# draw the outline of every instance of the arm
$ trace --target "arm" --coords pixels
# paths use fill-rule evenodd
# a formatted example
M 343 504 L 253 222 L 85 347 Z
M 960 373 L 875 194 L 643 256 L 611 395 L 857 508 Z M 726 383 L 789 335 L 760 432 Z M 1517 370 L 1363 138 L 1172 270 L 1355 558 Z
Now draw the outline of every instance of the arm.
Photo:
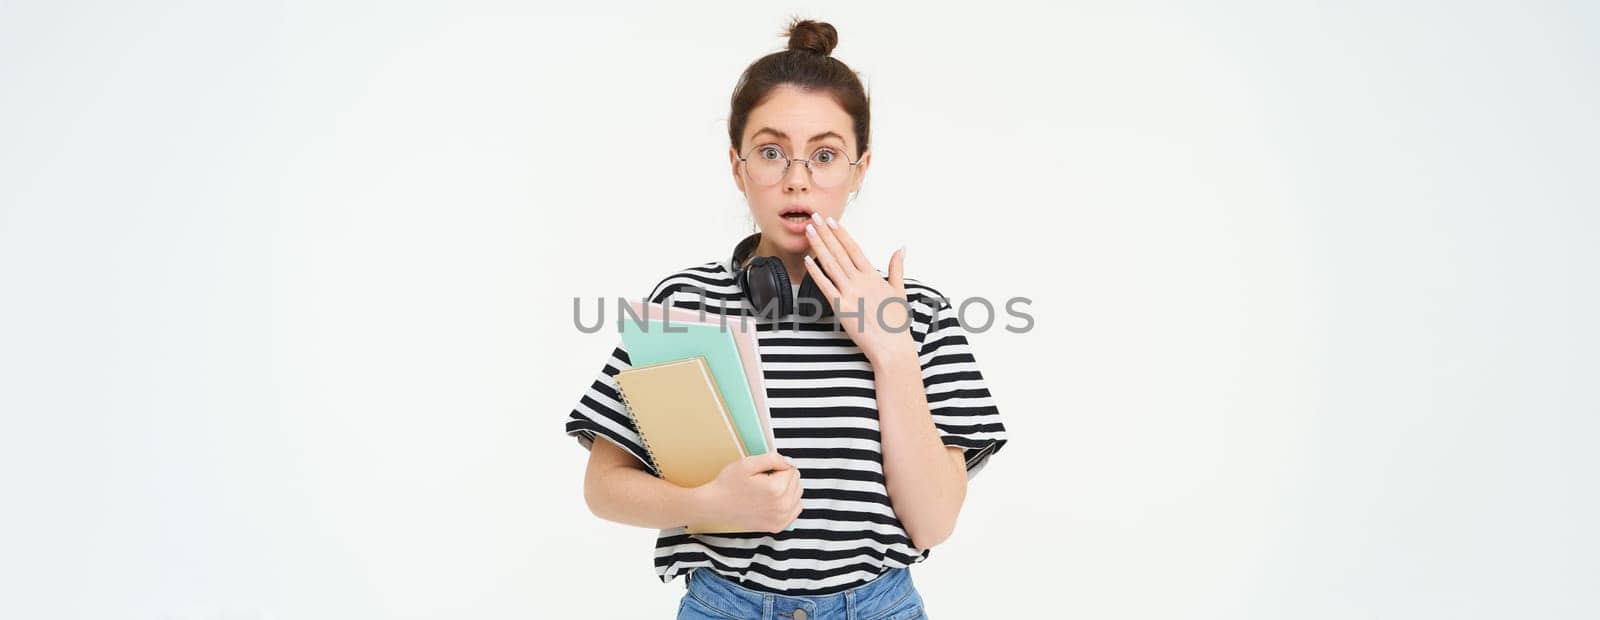
M 914 351 L 908 348 L 900 354 L 872 360 L 876 382 L 882 452 L 886 483 L 893 509 L 918 549 L 930 548 L 946 540 L 953 531 L 966 495 L 967 477 L 963 449 L 944 445 L 934 424 L 928 405 L 920 367 Z
M 702 496 L 706 487 L 684 488 L 653 475 L 632 455 L 608 439 L 597 437 L 592 445 L 585 476 L 584 489 L 585 500 L 592 513 L 602 519 L 635 526 L 665 529 L 705 520 L 703 510 L 707 503 Z
M 798 470 L 775 451 L 730 462 L 721 471 L 716 479 L 696 487 L 685 488 L 652 474 L 630 453 L 608 440 L 597 437 L 592 446 L 585 476 L 584 495 L 591 512 L 602 519 L 635 526 L 667 529 L 695 523 L 713 522 L 731 525 L 747 531 L 780 532 L 802 512 L 803 487 Z
M 814 223 L 807 225 L 809 246 L 817 257 L 804 256 L 807 271 L 833 306 L 841 325 L 867 357 L 874 372 L 885 482 L 893 509 L 917 549 L 927 549 L 944 541 L 950 534 L 965 498 L 967 475 L 961 449 L 944 446 L 928 405 L 916 343 L 910 330 L 910 313 L 903 277 L 905 251 L 903 247 L 891 255 L 887 280 L 879 274 L 848 232 L 836 221 L 813 212 Z

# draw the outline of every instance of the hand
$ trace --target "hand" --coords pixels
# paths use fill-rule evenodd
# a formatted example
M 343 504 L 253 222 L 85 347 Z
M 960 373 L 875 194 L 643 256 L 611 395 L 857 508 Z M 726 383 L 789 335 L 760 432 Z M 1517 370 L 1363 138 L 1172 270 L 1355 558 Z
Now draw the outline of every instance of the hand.
M 805 258 L 807 271 L 825 295 L 845 330 L 870 361 L 876 362 L 892 355 L 914 354 L 915 342 L 910 329 L 909 305 L 903 283 L 904 247 L 891 256 L 887 281 L 879 276 L 875 268 L 843 226 L 829 217 L 825 222 L 820 214 L 813 213 L 813 222 L 806 227 L 815 259 L 809 255 Z
M 761 455 L 751 456 L 729 463 L 719 473 L 716 479 L 696 488 L 703 494 L 706 511 L 705 521 L 733 526 L 745 531 L 776 533 L 784 531 L 800 514 L 803 489 L 799 471 L 774 450 Z

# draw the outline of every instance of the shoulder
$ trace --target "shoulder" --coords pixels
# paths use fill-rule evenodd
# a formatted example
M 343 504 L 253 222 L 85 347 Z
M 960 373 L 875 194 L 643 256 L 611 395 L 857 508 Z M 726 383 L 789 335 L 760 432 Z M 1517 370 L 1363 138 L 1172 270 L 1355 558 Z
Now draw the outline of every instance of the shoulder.
M 907 302 L 912 312 L 914 322 L 921 325 L 925 331 L 937 328 L 941 310 L 951 304 L 944 291 L 927 280 L 904 275 L 903 280 Z M 886 278 L 888 273 L 882 268 L 877 270 Z
M 647 297 L 652 302 L 663 302 L 682 292 L 701 293 L 725 293 L 730 288 L 735 286 L 735 281 L 725 262 L 713 260 L 682 267 L 659 277 Z
M 926 281 L 921 279 L 906 276 L 903 279 L 907 300 L 914 305 L 920 303 L 927 306 L 931 310 L 935 310 L 941 306 L 947 304 L 948 299 L 942 291 Z
M 913 331 L 914 339 L 920 348 L 930 336 L 946 326 L 951 318 L 948 311 L 949 301 L 943 290 L 923 279 L 904 276 L 903 281 L 907 300 L 915 327 Z

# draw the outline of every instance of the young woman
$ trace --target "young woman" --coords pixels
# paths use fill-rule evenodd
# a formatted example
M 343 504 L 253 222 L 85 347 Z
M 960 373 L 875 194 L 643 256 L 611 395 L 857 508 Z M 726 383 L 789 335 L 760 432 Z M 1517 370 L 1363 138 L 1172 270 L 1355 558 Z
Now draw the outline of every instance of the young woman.
M 740 242 L 730 257 L 680 269 L 659 281 L 648 299 L 668 305 L 754 318 L 776 450 L 729 464 L 710 484 L 685 489 L 659 478 L 619 397 L 613 375 L 631 365 L 621 344 L 565 422 L 565 431 L 590 450 L 584 496 L 593 514 L 610 521 L 660 529 L 654 552 L 655 571 L 664 583 L 683 573 L 688 584 L 677 617 L 883 620 L 926 617 L 908 569 L 953 532 L 969 480 L 1006 441 L 1005 430 L 949 300 L 928 284 L 904 277 L 905 247 L 892 254 L 886 276 L 865 256 L 841 220 L 850 194 L 860 188 L 870 163 L 868 102 L 857 74 L 829 54 L 838 42 L 836 30 L 828 24 L 799 19 L 790 26 L 788 49 L 759 58 L 744 71 L 732 96 L 729 157 L 734 183 L 745 196 L 759 231 Z M 824 301 L 828 308 L 799 307 L 784 319 L 763 312 L 762 292 Z M 754 280 L 737 277 L 754 263 L 787 281 L 790 291 L 745 291 Z M 744 534 L 688 534 L 690 522 L 718 522 L 749 528 Z

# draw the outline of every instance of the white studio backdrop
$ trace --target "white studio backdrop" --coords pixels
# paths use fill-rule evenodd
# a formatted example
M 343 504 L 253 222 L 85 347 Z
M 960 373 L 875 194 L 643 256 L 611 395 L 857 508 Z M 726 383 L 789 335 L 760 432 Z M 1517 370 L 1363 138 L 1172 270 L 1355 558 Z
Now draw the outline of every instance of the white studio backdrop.
M 1597 356 L 1597 17 L 1591 3 L 1276 2 L 898 6 L 875 3 L 540 6 L 517 2 L 357 3 L 5 2 L 0 9 L 0 617 L 246 619 L 671 617 L 684 587 L 653 576 L 650 531 L 602 521 L 587 513 L 580 490 L 586 454 L 561 426 L 616 338 L 573 328 L 571 298 L 644 294 L 666 272 L 724 256 L 749 225 L 725 163 L 727 100 L 743 66 L 784 43 L 776 36 L 792 13 L 832 22 L 841 34 L 835 55 L 863 74 L 874 102 L 874 167 L 845 219 L 877 261 L 908 243 L 907 272 L 957 298 L 1029 296 L 1034 330 L 970 335 L 1012 440 L 974 482 L 956 534 L 912 571 L 934 618 L 1590 618 L 1600 615 Z

